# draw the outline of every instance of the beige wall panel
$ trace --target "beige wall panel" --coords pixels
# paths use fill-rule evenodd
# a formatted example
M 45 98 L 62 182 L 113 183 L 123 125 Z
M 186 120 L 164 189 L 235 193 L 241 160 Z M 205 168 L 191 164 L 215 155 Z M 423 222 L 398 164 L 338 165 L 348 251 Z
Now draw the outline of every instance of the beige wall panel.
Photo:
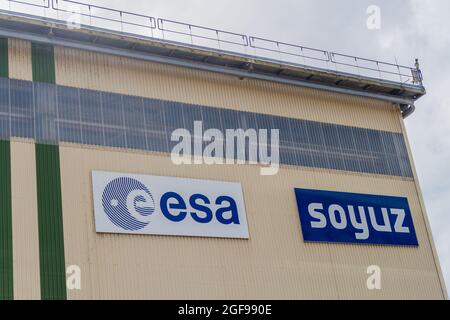
M 398 108 L 387 102 L 343 95 L 322 91 L 255 80 L 240 80 L 236 77 L 165 65 L 65 48 L 57 47 L 55 51 L 56 75 L 56 84 L 167 100 L 269 114 L 273 114 L 302 119 L 399 132 L 401 128 L 397 120 L 399 112 Z
M 31 42 L 26 41 L 17 39 L 9 39 L 9 77 L 15 79 L 32 81 L 32 70 L 31 47 Z
M 13 254 L 14 276 L 14 299 L 21 300 L 40 299 L 39 247 L 38 224 L 36 188 L 35 153 L 35 148 L 33 142 L 23 142 L 13 141 L 11 144 L 11 158 L 12 192 L 13 234 Z
M 407 298 L 442 299 L 443 294 L 424 219 L 414 182 L 403 179 L 311 169 L 282 167 L 278 175 L 271 177 L 260 176 L 258 166 L 174 166 L 167 156 L 111 150 L 89 149 L 64 144 L 60 150 L 66 263 L 80 265 L 83 274 L 82 290 L 68 292 L 70 299 L 96 298 L 105 299 L 134 298 L 181 299 L 185 298 L 222 299 L 245 299 L 249 298 L 272 299 L 308 298 L 331 299 L 364 298 L 377 299 Z M 97 170 L 242 182 L 250 234 L 250 240 L 150 236 L 108 235 L 95 233 L 91 178 L 91 170 Z M 294 192 L 296 187 L 408 197 L 420 245 L 416 248 L 385 246 L 368 246 L 325 244 L 308 244 L 303 242 Z M 382 268 L 382 291 L 369 291 L 366 286 L 367 268 L 372 264 Z

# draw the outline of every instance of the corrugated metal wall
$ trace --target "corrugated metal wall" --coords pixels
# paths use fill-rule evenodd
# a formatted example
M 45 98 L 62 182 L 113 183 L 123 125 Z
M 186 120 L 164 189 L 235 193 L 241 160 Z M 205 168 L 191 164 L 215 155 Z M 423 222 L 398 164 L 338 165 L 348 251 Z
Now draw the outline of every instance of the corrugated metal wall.
M 64 265 L 80 265 L 82 273 L 82 290 L 66 292 L 71 299 L 108 298 L 340 298 L 410 298 L 439 299 L 445 296 L 419 189 L 412 179 L 314 169 L 283 167 L 275 177 L 261 177 L 257 166 L 174 166 L 167 156 L 121 150 L 108 150 L 69 145 L 59 147 L 36 145 L 37 229 L 39 233 L 40 288 L 42 299 L 65 298 Z M 276 115 L 402 133 L 403 129 L 398 107 L 384 102 L 252 80 L 242 80 L 232 77 L 61 48 L 54 48 L 55 68 L 52 69 L 53 54 L 51 48 L 44 48 L 10 39 L 10 77 L 27 78 L 57 84 L 181 102 Z M 237 240 L 95 234 L 92 202 L 91 174 L 92 169 L 242 182 L 251 236 L 249 241 Z M 294 193 L 294 187 L 299 187 L 408 197 L 420 244 L 419 248 L 410 248 L 324 244 L 305 244 L 302 239 Z M 367 267 L 373 264 L 380 265 L 383 273 L 383 291 L 370 291 L 366 289 Z M 15 256 L 23 258 L 27 250 L 18 248 Z M 13 219 L 14 228 L 22 228 L 20 221 Z M 25 243 L 31 240 L 12 235 Z M 62 194 L 57 194 L 60 181 Z M 13 163 L 19 153 L 13 153 Z
M 10 146 L 10 142 L 6 141 L 0 140 L 0 219 L 0 300 L 6 300 L 13 299 L 13 255 L 12 232 L 12 220 L 11 197 L 11 169 Z
M 366 175 L 341 173 L 324 170 L 306 169 L 299 170 L 284 168 L 275 177 L 261 177 L 257 166 L 174 166 L 168 157 L 63 146 L 60 150 L 61 156 L 63 211 L 65 227 L 66 262 L 81 266 L 84 288 L 80 291 L 68 291 L 69 299 L 95 298 L 106 299 L 129 298 L 233 298 L 237 299 L 246 298 L 308 298 L 331 299 L 368 298 L 442 299 L 443 295 L 414 182 L 395 178 L 389 179 Z M 95 234 L 91 179 L 91 170 L 100 170 L 227 181 L 242 182 L 250 233 L 250 241 L 197 238 Z M 325 244 L 308 244 L 303 242 L 294 193 L 295 187 L 408 197 L 420 245 L 417 249 L 391 246 L 368 246 Z M 374 264 L 382 268 L 382 291 L 369 291 L 366 286 L 368 266 Z
M 50 45 L 32 43 L 32 63 L 33 81 L 55 84 L 55 70 L 54 51 L 54 47 Z
M 15 39 L 9 39 L 9 77 L 14 79 L 25 80 L 32 80 L 32 70 L 31 47 L 31 42 Z
M 8 52 L 8 39 L 4 38 L 0 38 L 0 77 L 8 77 L 9 73 L 9 69 Z
M 66 299 L 66 286 L 65 273 L 64 250 L 64 242 L 62 212 L 59 154 L 59 146 L 49 145 L 35 144 L 37 194 L 39 237 L 41 298 L 45 300 L 62 299 Z
M 397 132 L 402 131 L 396 118 L 399 110 L 390 103 L 302 88 L 253 80 L 240 80 L 236 77 L 204 72 L 116 57 L 103 55 L 71 49 L 55 47 L 56 79 L 57 84 L 146 97 L 195 104 L 269 114 L 276 114 L 281 116 Z
M 39 243 L 37 204 L 36 169 L 35 148 L 33 141 L 11 141 L 11 156 L 14 160 L 11 164 L 12 192 L 13 230 L 14 275 L 14 298 L 17 300 L 35 300 L 40 298 Z

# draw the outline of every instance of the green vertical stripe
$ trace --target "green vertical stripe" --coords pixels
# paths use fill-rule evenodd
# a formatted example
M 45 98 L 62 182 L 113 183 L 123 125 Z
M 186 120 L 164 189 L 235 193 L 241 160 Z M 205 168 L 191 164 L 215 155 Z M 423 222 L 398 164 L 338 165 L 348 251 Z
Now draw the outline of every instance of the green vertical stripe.
M 13 256 L 12 233 L 12 218 L 11 195 L 11 170 L 10 149 L 10 145 L 9 141 L 4 141 L 0 140 L 0 300 L 13 300 Z
M 32 43 L 32 65 L 33 81 L 49 83 L 55 84 L 55 70 L 54 51 L 54 47 L 50 45 L 42 44 Z
M 61 191 L 60 172 L 59 146 L 50 145 L 36 144 L 36 164 L 37 186 L 38 208 L 39 242 L 40 266 L 41 299 L 45 300 L 67 300 L 65 269 L 64 243 Z
M 9 75 L 9 69 L 8 50 L 8 39 L 4 38 L 0 38 L 0 77 L 8 77 Z

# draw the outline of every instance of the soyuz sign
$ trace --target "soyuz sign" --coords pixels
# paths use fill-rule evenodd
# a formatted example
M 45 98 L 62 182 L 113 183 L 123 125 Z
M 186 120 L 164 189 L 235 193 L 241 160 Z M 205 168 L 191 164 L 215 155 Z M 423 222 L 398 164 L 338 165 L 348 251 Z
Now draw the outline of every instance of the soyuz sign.
M 323 242 L 390 245 L 419 246 L 408 202 L 405 198 L 323 191 L 299 189 L 295 190 L 304 240 L 311 242 Z
M 211 181 L 154 176 L 136 175 L 102 172 L 92 172 L 96 231 L 100 233 L 117 233 L 163 235 L 235 238 L 249 239 L 245 209 L 241 185 L 236 183 Z

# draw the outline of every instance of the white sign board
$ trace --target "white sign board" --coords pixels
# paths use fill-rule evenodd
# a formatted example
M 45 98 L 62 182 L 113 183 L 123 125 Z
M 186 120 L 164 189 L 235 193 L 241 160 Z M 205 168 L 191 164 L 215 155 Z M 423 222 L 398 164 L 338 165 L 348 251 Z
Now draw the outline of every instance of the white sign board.
M 101 233 L 112 233 L 187 236 L 249 239 L 249 235 L 241 183 L 236 183 L 142 175 L 127 174 L 93 171 L 92 176 L 96 232 Z

